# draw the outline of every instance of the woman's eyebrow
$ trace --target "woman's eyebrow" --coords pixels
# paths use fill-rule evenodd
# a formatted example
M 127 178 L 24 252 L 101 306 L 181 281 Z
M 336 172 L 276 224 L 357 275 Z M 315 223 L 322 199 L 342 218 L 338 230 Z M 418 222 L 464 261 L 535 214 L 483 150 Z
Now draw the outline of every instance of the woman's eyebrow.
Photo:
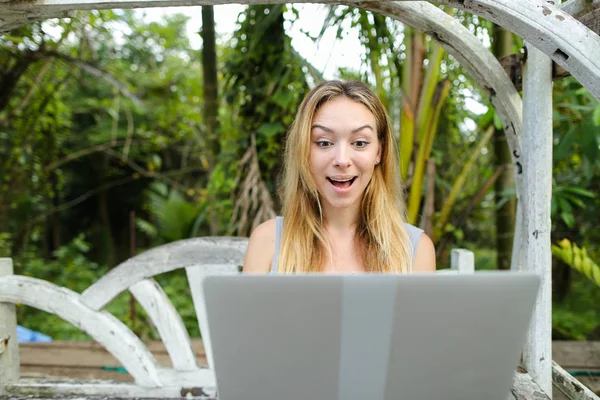
M 370 129 L 368 130 L 374 131 L 373 127 L 369 124 L 367 124 L 352 130 L 351 133 L 356 133 L 361 131 L 365 129 Z M 319 124 L 313 124 L 311 128 L 313 129 L 318 128 L 323 130 L 329 133 L 335 132 L 331 129 Z
M 333 130 L 322 125 L 318 124 L 313 124 L 311 128 L 312 129 L 318 128 L 323 130 L 329 133 L 333 133 Z
M 367 124 L 352 130 L 352 133 L 356 133 L 365 129 L 371 129 L 369 130 L 374 131 L 373 127 L 371 125 Z

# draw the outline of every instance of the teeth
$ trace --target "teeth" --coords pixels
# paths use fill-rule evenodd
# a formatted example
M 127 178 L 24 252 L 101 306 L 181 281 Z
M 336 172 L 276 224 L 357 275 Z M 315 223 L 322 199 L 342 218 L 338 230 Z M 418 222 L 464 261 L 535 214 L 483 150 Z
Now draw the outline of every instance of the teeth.
M 339 180 L 331 179 L 330 177 L 330 181 L 331 180 L 334 182 L 343 183 L 351 181 L 354 178 L 350 178 L 346 180 Z

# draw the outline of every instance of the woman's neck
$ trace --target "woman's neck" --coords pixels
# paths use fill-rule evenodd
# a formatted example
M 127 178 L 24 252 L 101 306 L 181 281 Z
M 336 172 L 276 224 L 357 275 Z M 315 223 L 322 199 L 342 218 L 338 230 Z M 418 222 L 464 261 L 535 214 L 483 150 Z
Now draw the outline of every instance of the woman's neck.
M 336 208 L 332 207 L 328 207 L 324 205 L 323 209 L 325 226 L 328 231 L 339 232 L 346 232 L 350 231 L 354 232 L 360 220 L 359 207 Z

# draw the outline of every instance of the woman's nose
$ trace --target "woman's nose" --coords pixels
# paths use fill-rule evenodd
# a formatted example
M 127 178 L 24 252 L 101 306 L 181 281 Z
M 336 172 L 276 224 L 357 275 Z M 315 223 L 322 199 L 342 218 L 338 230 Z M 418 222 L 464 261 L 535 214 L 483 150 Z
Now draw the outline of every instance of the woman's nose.
M 340 143 L 337 147 L 335 157 L 335 161 L 334 161 L 336 166 L 345 167 L 349 166 L 351 164 L 349 154 L 349 150 L 345 144 Z

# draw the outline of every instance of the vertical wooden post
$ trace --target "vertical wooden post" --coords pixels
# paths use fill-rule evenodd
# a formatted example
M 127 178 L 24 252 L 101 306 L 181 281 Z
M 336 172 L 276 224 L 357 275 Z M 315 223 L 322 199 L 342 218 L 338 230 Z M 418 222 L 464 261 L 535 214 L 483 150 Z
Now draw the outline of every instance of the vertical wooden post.
M 522 185 L 517 185 L 517 203 L 514 228 L 515 226 L 515 230 L 513 240 L 511 263 L 511 271 L 518 271 L 523 269 L 523 249 L 524 247 L 522 237 L 523 239 L 523 215 L 526 210 L 524 210 L 524 201 Z M 520 177 L 516 178 L 520 180 Z
M 453 249 L 451 252 L 451 269 L 456 271 L 460 274 L 466 273 L 470 274 L 474 273 L 474 253 L 468 250 L 464 249 Z
M 16 381 L 19 377 L 19 370 L 20 364 L 19 360 L 17 336 L 16 309 L 14 304 L 0 302 L 0 396 L 5 394 L 4 386 L 10 382 Z M 12 259 L 8 258 L 0 258 L 0 278 L 12 275 L 13 271 Z
M 527 44 L 527 60 L 524 67 L 523 94 L 523 139 L 522 137 L 524 163 L 523 178 L 523 200 L 525 204 L 523 217 L 523 266 L 526 271 L 533 272 L 540 276 L 541 282 L 529 330 L 523 351 L 523 360 L 524 366 L 534 380 L 547 395 L 552 398 L 551 305 L 551 245 L 550 232 L 551 228 L 550 213 L 552 186 L 552 89 L 551 62 L 550 58 L 534 47 Z

